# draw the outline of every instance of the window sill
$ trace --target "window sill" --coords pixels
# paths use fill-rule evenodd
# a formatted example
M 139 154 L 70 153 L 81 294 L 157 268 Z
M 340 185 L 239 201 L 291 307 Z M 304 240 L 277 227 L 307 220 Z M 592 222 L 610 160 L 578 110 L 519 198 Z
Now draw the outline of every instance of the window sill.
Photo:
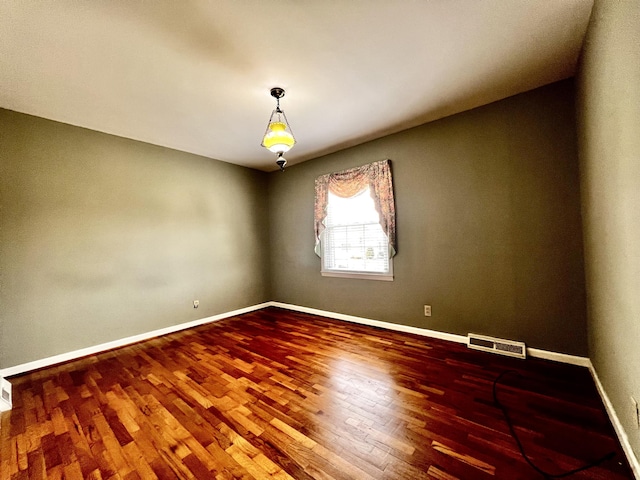
M 351 278 L 356 279 L 368 280 L 389 281 L 395 280 L 393 274 L 384 274 L 366 273 L 350 272 L 328 271 L 321 271 L 321 275 L 327 277 Z

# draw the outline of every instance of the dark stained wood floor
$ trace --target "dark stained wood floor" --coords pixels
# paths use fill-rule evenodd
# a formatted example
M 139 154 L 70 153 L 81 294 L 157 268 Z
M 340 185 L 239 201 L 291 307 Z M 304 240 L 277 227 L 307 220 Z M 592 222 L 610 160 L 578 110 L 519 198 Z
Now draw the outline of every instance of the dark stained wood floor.
M 521 376 L 507 375 L 498 396 L 508 408 L 527 452 L 542 468 L 558 474 L 615 450 L 616 458 L 570 478 L 577 479 L 628 479 L 632 477 L 587 369 L 532 359 L 523 361 L 470 350 L 462 345 L 270 308 L 13 378 L 14 409 L 2 415 L 0 479 L 145 479 L 149 478 L 246 479 L 537 479 L 544 478 L 525 463 L 492 396 L 492 381 L 506 369 L 516 370 Z

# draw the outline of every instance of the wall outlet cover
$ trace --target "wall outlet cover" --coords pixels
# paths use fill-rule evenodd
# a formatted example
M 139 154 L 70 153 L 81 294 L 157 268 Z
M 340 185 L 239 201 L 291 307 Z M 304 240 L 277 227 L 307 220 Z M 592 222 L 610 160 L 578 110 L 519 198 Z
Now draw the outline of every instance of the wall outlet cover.
M 12 406 L 12 394 L 11 385 L 8 381 L 3 378 L 0 378 L 0 412 L 5 411 L 11 410 Z

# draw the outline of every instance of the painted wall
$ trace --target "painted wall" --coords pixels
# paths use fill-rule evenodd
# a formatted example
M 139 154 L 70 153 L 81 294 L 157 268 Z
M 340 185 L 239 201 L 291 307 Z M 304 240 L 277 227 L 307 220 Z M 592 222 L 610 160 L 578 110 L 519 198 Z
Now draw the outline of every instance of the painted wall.
M 0 273 L 0 369 L 11 366 L 248 306 L 270 300 L 266 198 L 266 174 L 193 155 L 0 109 Z M 192 300 L 199 299 L 201 308 L 194 310 Z
M 269 200 L 273 298 L 277 301 L 462 335 L 472 332 L 525 341 L 529 346 L 578 355 L 587 354 L 585 296 L 573 82 L 565 81 L 288 168 L 285 172 L 269 173 Z M 319 175 L 387 158 L 392 160 L 397 217 L 398 253 L 394 260 L 395 280 L 391 282 L 321 277 L 319 259 L 314 253 L 313 217 L 314 179 Z M 423 317 L 423 303 L 433 306 L 433 317 Z
M 596 0 L 584 48 L 579 74 L 579 137 L 582 184 L 588 313 L 589 353 L 597 372 L 625 430 L 636 456 L 640 458 L 640 431 L 635 425 L 631 396 L 640 401 L 640 2 L 633 0 Z

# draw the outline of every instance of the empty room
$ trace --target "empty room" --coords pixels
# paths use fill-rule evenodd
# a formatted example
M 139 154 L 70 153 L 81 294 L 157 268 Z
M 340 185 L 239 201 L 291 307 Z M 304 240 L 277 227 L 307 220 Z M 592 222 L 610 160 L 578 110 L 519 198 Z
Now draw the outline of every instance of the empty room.
M 637 0 L 223 1 L 7 1 L 0 2 L 0 479 L 433 479 L 640 479 L 640 4 Z

